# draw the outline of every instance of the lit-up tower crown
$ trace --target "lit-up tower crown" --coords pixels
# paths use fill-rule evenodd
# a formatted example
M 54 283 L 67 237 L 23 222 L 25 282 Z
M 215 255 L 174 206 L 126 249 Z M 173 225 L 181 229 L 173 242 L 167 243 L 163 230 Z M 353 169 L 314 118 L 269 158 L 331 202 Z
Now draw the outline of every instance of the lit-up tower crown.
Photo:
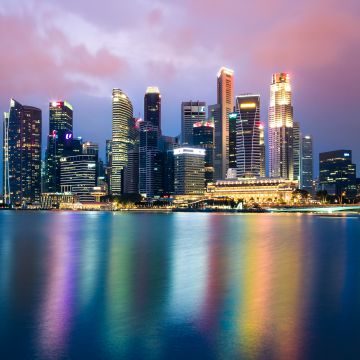
M 289 179 L 293 179 L 294 174 L 293 155 L 293 118 L 292 95 L 290 77 L 288 73 L 277 73 L 272 75 L 272 81 L 270 87 L 269 125 L 269 167 L 270 177 Z
M 111 181 L 111 194 L 117 195 L 121 194 L 122 188 L 122 176 L 123 170 L 127 163 L 128 158 L 127 157 L 130 140 L 129 137 L 129 120 L 133 118 L 133 107 L 131 102 L 127 95 L 121 89 L 113 89 L 112 94 L 112 160 Z
M 149 122 L 153 125 L 158 127 L 159 131 L 161 135 L 161 95 L 158 87 L 151 86 L 146 89 L 146 92 L 144 98 L 144 121 Z

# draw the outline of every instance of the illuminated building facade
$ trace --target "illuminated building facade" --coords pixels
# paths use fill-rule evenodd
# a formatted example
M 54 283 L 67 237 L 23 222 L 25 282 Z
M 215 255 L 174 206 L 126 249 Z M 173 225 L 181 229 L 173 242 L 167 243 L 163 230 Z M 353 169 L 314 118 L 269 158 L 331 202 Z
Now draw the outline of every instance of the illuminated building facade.
M 204 166 L 205 176 L 205 184 L 209 183 L 214 181 L 214 123 L 211 121 L 202 121 L 194 124 L 193 127 L 193 142 L 192 140 L 194 146 L 199 147 L 205 149 L 205 156 L 204 160 L 205 162 Z
M 210 197 L 226 197 L 231 198 L 237 201 L 242 201 L 245 203 L 256 203 L 260 205 L 283 204 L 291 204 L 293 197 L 293 192 L 298 188 L 298 182 L 292 180 L 274 179 L 270 178 L 258 179 L 253 178 L 248 179 L 244 178 L 245 179 L 229 180 L 225 180 L 217 181 L 213 184 L 208 184 L 206 195 Z
M 198 122 L 206 121 L 206 103 L 198 101 L 194 102 L 190 101 L 188 102 L 182 102 L 181 107 L 181 125 L 182 143 L 185 144 L 192 145 L 193 137 L 193 125 Z
M 233 113 L 229 113 L 229 164 L 228 169 L 232 169 L 236 172 L 237 163 L 236 163 L 237 141 L 237 122 L 238 114 L 235 112 L 231 112 Z M 227 173 L 227 178 L 229 175 L 229 170 Z
M 225 179 L 229 165 L 229 119 L 228 117 L 229 113 L 233 111 L 234 105 L 234 74 L 233 70 L 223 67 L 222 66 L 217 75 L 217 108 L 216 106 L 212 109 L 214 112 L 215 136 L 215 159 L 214 157 L 215 175 L 215 179 Z
M 293 117 L 292 94 L 289 74 L 283 73 L 277 73 L 272 75 L 272 81 L 270 87 L 269 127 L 268 129 L 269 139 L 269 175 L 274 178 L 293 179 L 294 175 L 293 152 Z
M 300 183 L 300 177 L 301 157 L 301 135 L 300 126 L 298 122 L 294 122 L 293 125 L 293 172 L 293 177 L 294 179 L 299 181 Z
M 192 195 L 203 194 L 205 189 L 204 165 L 205 153 L 206 153 L 205 149 L 182 147 L 173 150 L 174 158 L 174 189 L 176 195 Z
M 261 160 L 260 137 L 260 95 L 246 94 L 245 95 L 236 96 L 236 112 L 237 116 L 236 123 L 236 163 L 237 177 L 260 177 Z
M 260 123 L 259 129 L 260 131 L 260 177 L 266 177 L 266 155 L 265 136 L 265 130 L 264 132 L 265 127 L 263 123 Z
M 60 192 L 60 158 L 66 155 L 65 152 L 70 150 L 70 149 L 73 144 L 73 107 L 66 101 L 53 101 L 49 103 L 49 130 L 46 153 L 45 176 L 45 190 L 48 192 Z
M 97 164 L 95 155 L 78 155 L 74 156 L 63 157 L 60 159 L 61 169 L 61 193 L 71 193 L 77 196 L 80 202 L 94 201 L 94 198 L 91 193 L 96 185 L 96 168 Z
M 319 185 L 321 190 L 326 190 L 331 195 L 335 195 L 340 197 L 345 196 L 353 199 L 356 195 L 356 165 L 352 163 L 352 150 L 338 150 L 319 154 Z
M 128 155 L 128 150 L 130 141 L 129 136 L 129 122 L 133 117 L 133 107 L 131 102 L 127 95 L 121 89 L 113 89 L 112 94 L 112 160 L 110 184 L 110 190 L 113 195 L 119 195 L 122 193 L 123 183 L 123 168 L 127 165 Z
M 140 124 L 143 120 L 139 118 L 134 118 L 129 121 L 129 141 L 130 139 L 128 154 L 128 161 L 124 171 L 124 193 L 139 193 L 139 134 Z
M 312 194 L 313 190 L 313 141 L 311 136 L 307 135 L 302 137 L 301 142 L 301 153 L 300 176 L 300 188 L 307 191 Z
M 147 121 L 142 121 L 139 128 L 140 132 L 139 153 L 139 193 L 146 197 L 158 196 L 162 191 L 162 184 L 161 169 L 159 169 L 159 158 L 160 154 L 159 145 L 159 131 L 158 127 Z
M 161 95 L 158 87 L 148 87 L 145 94 L 144 99 L 144 121 L 146 121 L 157 127 L 160 134 L 161 134 Z
M 4 114 L 3 137 L 3 186 L 4 200 L 5 204 L 20 205 L 27 203 L 40 202 L 41 186 L 41 135 L 42 117 L 41 110 L 37 108 L 23 105 L 11 98 L 9 112 Z

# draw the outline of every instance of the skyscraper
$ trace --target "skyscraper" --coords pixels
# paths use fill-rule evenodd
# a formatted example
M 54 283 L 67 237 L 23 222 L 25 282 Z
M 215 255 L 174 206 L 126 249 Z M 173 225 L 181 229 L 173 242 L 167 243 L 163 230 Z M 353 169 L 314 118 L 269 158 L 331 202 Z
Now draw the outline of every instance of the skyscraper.
M 205 162 L 204 166 L 205 174 L 205 184 L 209 183 L 214 181 L 214 123 L 210 121 L 201 121 L 203 122 L 198 122 L 193 125 L 193 145 L 205 149 L 205 156 L 204 160 Z
M 298 122 L 294 122 L 293 125 L 293 163 L 294 173 L 293 177 L 295 181 L 296 180 L 300 182 L 300 172 L 301 152 L 301 135 L 300 126 Z
M 60 181 L 61 185 L 61 193 L 70 192 L 78 196 L 81 202 L 94 201 L 94 198 L 91 193 L 96 185 L 96 164 L 97 162 L 96 155 L 78 155 L 74 156 L 63 157 L 60 159 L 61 173 L 61 177 Z
M 266 153 L 265 138 L 265 134 L 264 127 L 265 127 L 263 123 L 260 123 L 259 127 L 260 133 L 260 177 L 266 177 Z
M 127 163 L 128 158 L 129 136 L 129 120 L 133 118 L 133 107 L 131 102 L 127 95 L 121 89 L 113 89 L 112 96 L 112 164 L 110 184 L 112 195 L 120 195 L 122 192 L 122 180 L 123 170 Z
M 190 195 L 203 194 L 205 189 L 204 176 L 204 165 L 205 149 L 181 147 L 173 150 L 174 156 L 174 184 L 175 194 L 180 195 Z
M 243 95 L 236 96 L 236 111 L 237 115 L 236 126 L 236 161 L 237 177 L 259 177 L 260 175 L 261 162 L 260 135 L 260 95 L 247 94 Z
M 236 172 L 237 162 L 236 164 L 237 143 L 237 124 L 238 114 L 235 112 L 230 112 L 228 118 L 229 116 L 229 163 L 228 168 L 231 169 Z M 227 175 L 229 175 L 229 171 L 228 170 Z
M 293 179 L 294 174 L 293 153 L 293 117 L 292 94 L 289 74 L 283 73 L 277 73 L 272 75 L 272 81 L 270 87 L 269 127 L 268 131 L 269 135 L 269 177 L 289 179 Z
M 198 122 L 205 121 L 206 119 L 206 103 L 198 101 L 194 102 L 192 101 L 187 102 L 182 102 L 181 107 L 181 122 L 182 144 L 192 144 L 193 136 L 193 125 Z
M 157 127 L 161 136 L 161 95 L 158 87 L 148 87 L 145 94 L 144 99 L 144 121 L 148 122 Z
M 60 192 L 60 158 L 64 156 L 66 151 L 72 146 L 73 134 L 73 108 L 67 101 L 54 101 L 49 103 L 49 131 L 46 154 L 45 175 L 46 184 L 45 185 L 46 192 Z
M 305 190 L 312 194 L 313 190 L 313 144 L 312 137 L 308 135 L 302 137 L 301 142 L 301 152 L 300 175 L 300 188 Z
M 159 132 L 158 127 L 147 121 L 142 121 L 140 124 L 140 132 L 139 155 L 139 192 L 143 195 L 149 197 L 160 195 L 161 189 L 161 179 L 159 179 L 159 172 L 156 165 L 160 151 L 159 150 Z M 155 168 L 158 170 L 155 172 Z
M 357 192 L 356 185 L 356 165 L 352 163 L 352 150 L 337 150 L 319 154 L 319 184 L 321 190 L 326 190 L 331 195 L 335 195 L 342 198 L 345 195 L 350 198 L 354 198 Z
M 233 111 L 234 105 L 234 74 L 233 70 L 223 67 L 222 66 L 217 75 L 217 105 L 219 106 L 218 111 L 214 111 L 215 129 L 215 179 L 225 179 L 229 165 L 229 119 L 228 117 L 229 113 Z
M 34 107 L 23 105 L 11 98 L 9 112 L 4 114 L 3 139 L 3 184 L 4 200 L 6 204 L 17 204 L 21 205 L 25 203 L 39 202 L 41 191 L 41 140 L 42 118 L 41 110 Z

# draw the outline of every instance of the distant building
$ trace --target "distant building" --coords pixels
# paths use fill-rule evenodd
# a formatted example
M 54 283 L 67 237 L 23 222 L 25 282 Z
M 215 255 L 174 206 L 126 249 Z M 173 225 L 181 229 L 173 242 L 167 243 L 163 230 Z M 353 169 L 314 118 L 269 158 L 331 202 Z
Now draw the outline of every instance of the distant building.
M 87 202 L 94 201 L 94 198 L 91 194 L 96 184 L 96 159 L 95 155 L 78 155 L 74 156 L 64 157 L 60 159 L 61 169 L 61 193 L 71 193 L 77 196 L 81 202 Z
M 298 122 L 294 122 L 293 125 L 293 169 L 294 173 L 293 178 L 298 181 L 300 182 L 300 173 L 301 153 L 301 137 L 300 126 Z
M 229 113 L 233 111 L 234 105 L 234 74 L 233 70 L 223 67 L 222 66 L 217 75 L 217 106 L 212 107 L 211 110 L 214 111 L 215 137 L 215 158 L 214 162 L 215 170 L 215 179 L 225 179 L 229 165 L 229 119 L 228 117 Z
M 143 196 L 150 197 L 161 195 L 162 189 L 162 178 L 158 176 L 160 172 L 158 166 L 160 153 L 159 146 L 159 128 L 151 123 L 143 120 L 140 124 L 139 161 L 139 191 Z
M 82 153 L 85 155 L 94 155 L 98 160 L 99 154 L 99 146 L 98 144 L 93 142 L 87 141 L 82 144 Z
M 174 156 L 174 189 L 176 195 L 195 195 L 204 193 L 205 188 L 204 167 L 204 161 L 206 152 L 205 149 L 182 147 L 173 150 Z
M 260 137 L 260 95 L 248 94 L 236 96 L 236 110 L 235 114 L 237 114 L 236 123 L 236 163 L 237 177 L 260 177 L 261 160 Z
M 238 115 L 236 112 L 232 112 L 228 114 L 229 120 L 228 119 L 229 124 L 229 160 L 228 169 L 235 170 L 236 173 L 237 162 L 236 158 L 237 148 L 237 129 Z M 229 171 L 228 170 L 227 173 L 227 177 L 229 173 Z
M 53 101 L 49 103 L 49 132 L 47 140 L 46 160 L 45 171 L 45 191 L 50 192 L 60 192 L 60 158 L 67 155 L 73 144 L 73 108 L 71 104 L 66 101 Z
M 289 74 L 283 73 L 277 73 L 272 75 L 272 81 L 270 87 L 270 96 L 269 119 L 268 131 L 269 141 L 269 176 L 273 178 L 294 179 L 293 149 L 293 117 L 292 94 Z
M 148 122 L 157 127 L 160 135 L 161 135 L 161 95 L 158 87 L 148 87 L 145 94 L 144 99 L 144 121 Z
M 214 151 L 215 147 L 214 140 L 214 123 L 211 121 L 201 121 L 203 122 L 198 122 L 193 125 L 193 145 L 205 149 L 204 167 L 205 175 L 205 184 L 209 183 L 214 181 Z
M 33 107 L 23 105 L 11 98 L 9 112 L 4 114 L 3 139 L 3 188 L 4 200 L 6 204 L 16 204 L 20 205 L 27 203 L 40 202 L 41 186 L 41 142 L 42 114 L 40 109 Z
M 262 123 L 261 122 L 259 126 L 260 134 L 260 138 L 259 136 L 260 142 L 260 177 L 264 178 L 265 176 L 266 178 L 266 154 L 265 137 L 264 124 Z
M 320 190 L 326 190 L 331 195 L 335 195 L 339 197 L 345 196 L 349 198 L 354 198 L 357 192 L 356 187 L 356 165 L 352 163 L 352 150 L 338 150 L 319 154 L 319 182 Z
M 129 135 L 129 122 L 133 117 L 133 107 L 131 102 L 127 95 L 121 89 L 113 89 L 112 96 L 112 160 L 110 184 L 110 190 L 113 195 L 121 195 L 123 188 L 123 172 L 124 168 L 127 164 L 128 159 Z
M 129 121 L 129 138 L 128 157 L 128 161 L 126 166 L 124 169 L 124 193 L 128 193 L 135 194 L 139 193 L 139 134 L 140 124 L 143 119 L 135 118 Z
M 309 192 L 310 194 L 313 193 L 314 188 L 313 183 L 313 144 L 312 137 L 308 135 L 302 136 L 301 141 L 301 155 L 300 178 L 300 188 Z
M 251 178 L 245 179 L 229 180 L 225 180 L 217 181 L 213 184 L 208 184 L 206 196 L 214 198 L 219 197 L 226 197 L 234 199 L 236 201 L 241 201 L 245 203 L 256 203 L 260 205 L 287 204 L 291 204 L 293 197 L 293 192 L 298 188 L 298 181 L 268 178 L 260 179 Z
M 193 137 L 193 125 L 198 122 L 206 121 L 206 103 L 199 101 L 189 101 L 187 102 L 182 102 L 181 107 L 181 126 L 182 140 L 182 144 L 192 145 Z

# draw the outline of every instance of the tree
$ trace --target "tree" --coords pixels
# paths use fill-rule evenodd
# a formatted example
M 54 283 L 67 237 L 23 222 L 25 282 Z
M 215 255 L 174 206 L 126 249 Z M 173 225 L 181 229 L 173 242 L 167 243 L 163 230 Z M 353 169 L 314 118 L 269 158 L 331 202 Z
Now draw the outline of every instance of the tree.
M 317 197 L 323 204 L 327 202 L 328 198 L 328 192 L 325 190 L 319 190 L 321 191 L 317 191 L 316 195 Z

